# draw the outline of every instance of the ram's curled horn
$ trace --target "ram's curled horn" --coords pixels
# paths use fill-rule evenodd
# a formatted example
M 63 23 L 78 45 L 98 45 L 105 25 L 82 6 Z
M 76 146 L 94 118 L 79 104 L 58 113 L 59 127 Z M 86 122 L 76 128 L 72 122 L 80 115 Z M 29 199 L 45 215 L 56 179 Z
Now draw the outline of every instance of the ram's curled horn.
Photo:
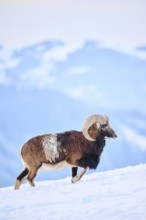
M 83 128 L 82 131 L 83 129 L 83 134 L 86 139 L 90 141 L 95 141 L 95 139 L 91 138 L 88 132 L 89 127 L 94 123 L 96 123 L 94 122 L 101 124 L 99 125 L 106 124 L 107 124 L 109 120 L 107 116 L 105 115 L 101 115 L 95 114 L 97 115 L 92 115 L 87 118 L 83 124 Z

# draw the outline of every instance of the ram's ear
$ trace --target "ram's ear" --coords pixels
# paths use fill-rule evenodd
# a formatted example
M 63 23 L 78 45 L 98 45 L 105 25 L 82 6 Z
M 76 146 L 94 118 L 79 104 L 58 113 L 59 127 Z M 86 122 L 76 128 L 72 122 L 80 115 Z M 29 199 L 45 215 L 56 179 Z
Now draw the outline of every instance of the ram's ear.
M 96 125 L 98 130 L 101 126 L 98 122 L 97 122 Z
M 94 123 L 97 123 L 99 128 L 100 126 L 101 125 L 107 123 L 107 116 L 103 115 L 99 115 L 95 114 L 97 115 L 92 115 L 87 118 L 83 124 L 83 129 L 82 129 L 84 137 L 88 140 L 91 141 L 97 141 L 91 137 L 90 136 L 88 130 L 90 126 Z

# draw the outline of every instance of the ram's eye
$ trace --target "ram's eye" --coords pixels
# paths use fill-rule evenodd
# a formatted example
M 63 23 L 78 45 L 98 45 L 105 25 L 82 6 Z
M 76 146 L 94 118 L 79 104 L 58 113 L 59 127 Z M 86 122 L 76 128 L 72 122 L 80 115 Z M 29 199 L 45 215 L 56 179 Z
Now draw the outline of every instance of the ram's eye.
M 107 130 L 107 126 L 105 125 L 103 125 L 102 128 L 103 131 L 106 131 Z

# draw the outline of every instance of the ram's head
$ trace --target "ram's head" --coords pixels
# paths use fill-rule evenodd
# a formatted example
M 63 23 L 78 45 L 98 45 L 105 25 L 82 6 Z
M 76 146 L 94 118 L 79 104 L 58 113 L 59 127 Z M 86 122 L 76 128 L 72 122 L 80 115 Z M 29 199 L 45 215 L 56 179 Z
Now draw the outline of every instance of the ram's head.
M 104 137 L 105 138 L 117 138 L 117 136 L 113 129 L 110 127 L 109 122 L 109 118 L 105 115 L 99 115 L 95 114 L 97 115 L 92 115 L 87 118 L 83 124 L 83 134 L 86 139 L 90 141 L 96 141 L 96 140 L 99 136 L 100 135 Z

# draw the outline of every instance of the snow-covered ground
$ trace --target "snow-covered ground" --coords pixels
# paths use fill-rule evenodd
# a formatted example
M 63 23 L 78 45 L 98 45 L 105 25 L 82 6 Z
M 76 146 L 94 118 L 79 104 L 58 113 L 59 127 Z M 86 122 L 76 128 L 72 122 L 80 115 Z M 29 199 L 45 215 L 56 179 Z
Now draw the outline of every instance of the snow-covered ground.
M 96 220 L 146 220 L 146 164 L 141 164 L 141 165 L 103 172 L 96 173 L 85 175 L 79 183 L 71 184 L 70 177 L 59 180 L 52 180 L 40 182 L 36 182 L 36 187 L 32 188 L 26 183 L 21 186 L 20 190 L 16 191 L 12 187 L 0 188 L 0 220 L 28 220 L 32 219 L 39 220 L 77 220 L 81 219 Z

